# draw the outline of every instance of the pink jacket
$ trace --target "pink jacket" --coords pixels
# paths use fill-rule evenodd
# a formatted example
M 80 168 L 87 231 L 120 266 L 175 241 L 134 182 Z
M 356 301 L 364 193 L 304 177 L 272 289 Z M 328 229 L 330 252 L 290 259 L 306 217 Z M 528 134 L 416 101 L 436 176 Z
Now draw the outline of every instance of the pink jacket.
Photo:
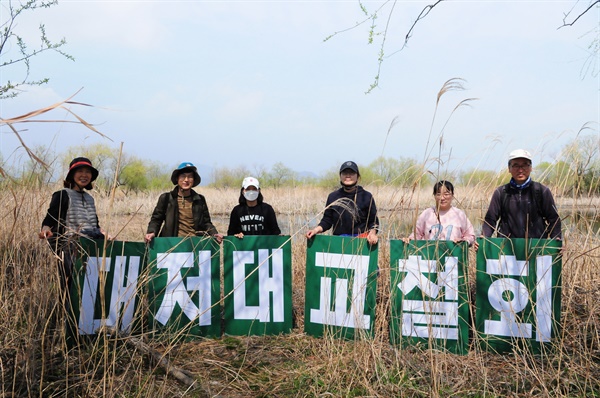
M 418 218 L 416 223 L 415 232 L 409 236 L 410 239 L 424 240 L 437 240 L 466 241 L 471 245 L 475 240 L 475 233 L 472 225 L 463 211 L 453 207 L 446 211 L 439 213 L 439 220 L 434 207 L 430 207 L 421 213 Z

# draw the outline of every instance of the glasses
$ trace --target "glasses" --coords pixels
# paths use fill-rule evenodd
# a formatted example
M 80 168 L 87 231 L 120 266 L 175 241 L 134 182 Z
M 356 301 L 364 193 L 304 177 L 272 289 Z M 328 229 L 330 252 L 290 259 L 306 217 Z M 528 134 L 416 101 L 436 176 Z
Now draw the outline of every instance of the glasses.
M 351 170 L 347 170 L 349 169 L 343 171 L 339 174 L 346 176 L 350 176 L 358 174 L 355 171 Z
M 194 179 L 194 175 L 192 174 L 180 174 L 178 178 L 178 179 L 183 180 L 188 179 L 192 180 Z
M 450 192 L 446 192 L 442 193 L 436 193 L 435 196 L 437 198 L 442 198 L 440 197 L 448 198 L 453 196 L 454 195 Z
M 515 170 L 525 170 L 531 167 L 531 164 L 512 164 L 510 167 Z

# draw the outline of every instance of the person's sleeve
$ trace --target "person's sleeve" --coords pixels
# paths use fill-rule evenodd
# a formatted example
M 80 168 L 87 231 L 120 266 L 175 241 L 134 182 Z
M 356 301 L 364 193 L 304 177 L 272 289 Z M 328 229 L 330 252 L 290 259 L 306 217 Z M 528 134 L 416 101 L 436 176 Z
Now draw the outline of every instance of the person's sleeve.
M 267 231 L 268 229 L 270 235 L 280 235 L 281 231 L 278 225 L 276 215 L 274 210 L 272 206 L 269 205 L 266 217 L 267 225 Z
M 59 225 L 60 220 L 65 218 L 68 206 L 68 195 L 62 191 L 58 191 L 53 193 L 50 204 L 45 217 L 42 222 L 42 226 L 48 226 L 54 234 L 58 233 Z
M 473 243 L 474 243 L 476 238 L 474 228 L 472 224 L 468 218 L 465 212 L 462 212 L 463 222 L 462 231 L 463 229 L 462 238 L 463 240 L 468 242 L 470 247 Z
M 421 213 L 418 217 L 415 225 L 415 229 L 411 235 L 410 236 L 411 239 L 419 240 L 423 240 L 428 239 L 428 237 L 425 230 L 426 230 L 427 220 L 427 214 L 428 210 L 427 209 Z
M 208 207 L 205 199 L 202 196 L 203 204 L 203 215 L 202 220 L 204 221 L 204 225 L 202 226 L 202 230 L 212 236 L 218 233 L 218 231 L 214 225 L 212 223 Z
M 377 214 L 377 209 L 376 204 L 374 199 L 371 194 L 370 196 L 370 200 L 368 209 L 367 230 L 366 232 L 371 231 L 369 230 L 374 229 L 377 231 L 379 227 L 379 220 Z
M 157 236 L 164 221 L 166 216 L 167 203 L 168 199 L 168 194 L 162 194 L 159 198 L 156 206 L 151 216 L 151 218 L 147 228 L 147 233 L 153 233 Z
M 242 232 L 240 219 L 239 218 L 236 211 L 237 207 L 234 207 L 231 212 L 227 235 L 231 236 L 239 233 Z
M 549 189 L 546 186 L 543 192 L 543 213 L 549 226 L 550 230 L 550 239 L 562 239 L 562 227 L 560 217 L 557 210 L 553 196 Z
M 329 206 L 335 201 L 333 193 L 328 196 L 326 204 L 326 208 L 324 212 L 321 220 L 318 225 L 322 227 L 323 231 L 324 232 L 330 229 L 333 225 L 335 221 L 336 217 L 336 212 L 333 206 Z
M 501 189 L 503 188 L 499 188 L 494 191 L 490 204 L 486 213 L 482 227 L 482 232 L 483 236 L 487 237 L 491 237 L 496 229 L 497 222 L 500 218 L 501 204 Z

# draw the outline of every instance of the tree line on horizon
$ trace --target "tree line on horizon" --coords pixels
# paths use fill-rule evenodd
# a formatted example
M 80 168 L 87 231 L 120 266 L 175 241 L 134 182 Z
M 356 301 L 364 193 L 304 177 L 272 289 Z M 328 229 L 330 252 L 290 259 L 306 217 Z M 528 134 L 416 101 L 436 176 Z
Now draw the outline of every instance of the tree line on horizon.
M 109 191 L 114 184 L 127 193 L 172 189 L 171 172 L 177 166 L 171 166 L 125 153 L 121 153 L 120 149 L 101 143 L 96 144 L 72 146 L 57 154 L 42 145 L 31 149 L 44 164 L 30 158 L 16 166 L 1 164 L 6 174 L 0 177 L 2 184 L 13 184 L 40 187 L 61 181 L 70 160 L 77 156 L 87 156 L 100 173 L 96 185 L 99 189 Z M 430 162 L 438 169 L 433 172 L 428 165 L 411 158 L 401 157 L 396 158 L 380 156 L 368 164 L 360 165 L 361 185 L 407 188 L 432 185 L 436 180 L 445 179 L 462 186 L 499 186 L 509 179 L 504 169 L 496 171 L 472 168 L 462 171 L 439 171 L 439 161 Z M 534 165 L 533 179 L 553 188 L 557 195 L 591 195 L 600 194 L 600 138 L 596 135 L 583 135 L 568 143 L 554 162 L 542 162 Z M 222 188 L 239 188 L 244 177 L 251 175 L 259 179 L 262 187 L 278 188 L 283 187 L 316 186 L 333 189 L 339 185 L 339 165 L 333 165 L 318 176 L 301 175 L 281 162 L 277 162 L 270 168 L 263 166 L 255 166 L 251 169 L 246 165 L 213 168 L 210 176 L 202 176 L 210 182 L 206 186 Z

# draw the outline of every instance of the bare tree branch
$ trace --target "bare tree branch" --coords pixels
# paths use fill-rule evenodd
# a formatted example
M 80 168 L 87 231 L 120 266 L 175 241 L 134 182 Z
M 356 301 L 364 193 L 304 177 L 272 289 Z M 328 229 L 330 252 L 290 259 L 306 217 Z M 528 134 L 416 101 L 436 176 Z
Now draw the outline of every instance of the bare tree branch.
M 418 22 L 425 18 L 431 11 L 432 9 L 445 0 L 439 0 L 434 3 L 435 4 L 430 4 L 423 8 L 423 9 L 416 19 L 414 21 L 412 25 L 406 34 L 404 43 L 402 47 L 399 51 L 401 51 L 407 44 L 409 40 L 412 36 L 412 34 Z
M 390 23 L 397 1 L 398 0 L 394 0 L 386 22 L 386 26 L 384 31 L 378 59 L 378 69 L 377 74 L 367 93 L 370 93 L 374 88 L 378 87 L 381 68 L 384 59 L 393 55 L 401 51 L 406 47 L 409 40 L 412 36 L 412 34 L 418 22 L 426 17 L 430 13 L 432 9 L 445 0 L 437 0 L 434 4 L 430 4 L 423 8 L 418 16 L 413 22 L 405 37 L 405 41 L 400 49 L 386 56 L 385 55 L 385 44 Z M 376 16 L 381 9 L 380 7 L 373 15 Z
M 600 0 L 595 0 L 589 5 L 587 9 L 582 12 L 575 18 L 570 22 L 567 22 L 567 18 L 570 16 L 571 12 L 572 11 L 570 11 L 564 15 L 563 20 L 563 25 L 559 26 L 558 30 L 559 29 L 563 27 L 569 26 L 573 26 L 577 21 L 591 9 L 600 2 Z

